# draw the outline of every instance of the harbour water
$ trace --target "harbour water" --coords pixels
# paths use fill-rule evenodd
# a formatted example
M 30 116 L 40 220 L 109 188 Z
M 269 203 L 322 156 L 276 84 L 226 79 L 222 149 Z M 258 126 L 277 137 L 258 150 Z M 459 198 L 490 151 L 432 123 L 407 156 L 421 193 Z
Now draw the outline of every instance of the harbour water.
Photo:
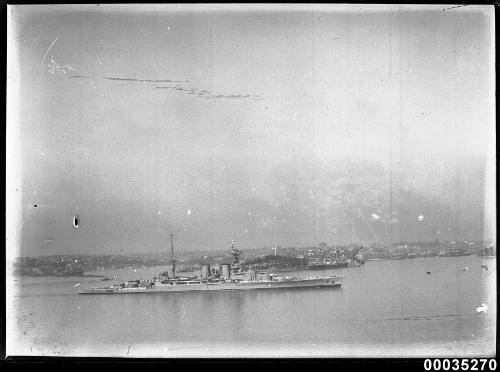
M 83 356 L 182 357 L 358 357 L 494 356 L 496 347 L 496 258 L 464 257 L 430 257 L 401 260 L 369 261 L 362 267 L 283 274 L 312 276 L 343 275 L 345 279 L 341 289 L 310 289 L 119 295 L 76 295 L 79 288 L 109 285 L 124 280 L 152 277 L 164 268 L 156 268 L 101 271 L 94 273 L 115 278 L 112 282 L 90 277 L 42 278 L 16 277 L 12 288 L 13 295 L 7 299 L 7 355 Z M 483 302 L 488 306 L 486 313 L 477 311 Z

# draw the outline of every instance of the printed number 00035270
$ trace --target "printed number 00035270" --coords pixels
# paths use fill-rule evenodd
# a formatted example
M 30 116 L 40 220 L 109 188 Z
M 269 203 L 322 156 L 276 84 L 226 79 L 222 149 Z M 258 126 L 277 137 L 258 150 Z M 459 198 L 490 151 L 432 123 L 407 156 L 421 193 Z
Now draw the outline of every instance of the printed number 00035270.
M 433 370 L 434 371 L 460 371 L 495 371 L 497 366 L 496 359 L 429 359 L 425 359 L 424 364 L 424 369 L 427 371 Z

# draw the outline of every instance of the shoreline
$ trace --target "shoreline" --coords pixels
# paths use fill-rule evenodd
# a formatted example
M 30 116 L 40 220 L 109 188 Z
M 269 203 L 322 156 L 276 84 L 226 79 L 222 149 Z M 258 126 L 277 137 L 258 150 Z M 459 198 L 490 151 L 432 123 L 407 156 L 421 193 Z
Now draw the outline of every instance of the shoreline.
M 15 278 L 31 277 L 35 278 L 42 277 L 46 278 L 47 277 L 53 277 L 57 278 L 66 277 L 95 277 L 99 278 L 99 277 L 103 278 L 107 278 L 107 276 L 106 275 L 102 275 L 82 274 L 62 275 L 33 275 L 22 274 L 18 275 L 14 275 Z

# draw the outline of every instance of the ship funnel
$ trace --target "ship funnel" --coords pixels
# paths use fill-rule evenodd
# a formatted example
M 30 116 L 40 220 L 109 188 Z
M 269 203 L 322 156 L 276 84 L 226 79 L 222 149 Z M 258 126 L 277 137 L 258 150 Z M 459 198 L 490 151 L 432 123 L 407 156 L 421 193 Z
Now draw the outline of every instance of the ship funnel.
M 256 281 L 257 279 L 257 273 L 256 271 L 251 269 L 251 270 L 248 271 L 248 272 L 250 276 L 250 280 L 252 281 Z
M 230 278 L 230 264 L 222 264 L 221 267 L 221 276 L 224 278 Z
M 201 268 L 201 277 L 203 278 L 207 278 L 211 276 L 210 267 L 210 265 L 208 264 L 203 264 Z

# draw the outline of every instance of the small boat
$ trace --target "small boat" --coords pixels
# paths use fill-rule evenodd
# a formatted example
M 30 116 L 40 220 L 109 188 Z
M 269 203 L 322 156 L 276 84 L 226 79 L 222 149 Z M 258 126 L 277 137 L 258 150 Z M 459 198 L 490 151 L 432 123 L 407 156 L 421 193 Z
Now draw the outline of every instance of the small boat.
M 399 253 L 394 253 L 396 254 L 391 255 L 390 259 L 395 260 L 401 260 L 405 259 L 405 256 L 403 254 Z
M 348 260 L 348 267 L 360 267 L 362 264 L 359 262 L 355 260 Z
M 464 249 L 450 249 L 439 253 L 438 256 L 439 257 L 453 257 L 470 256 L 471 254 L 472 253 L 468 250 Z
M 349 267 L 349 266 L 348 262 L 340 262 L 328 263 L 329 262 L 322 264 L 315 263 L 309 264 L 306 268 L 309 270 L 321 270 L 332 269 L 345 268 Z

